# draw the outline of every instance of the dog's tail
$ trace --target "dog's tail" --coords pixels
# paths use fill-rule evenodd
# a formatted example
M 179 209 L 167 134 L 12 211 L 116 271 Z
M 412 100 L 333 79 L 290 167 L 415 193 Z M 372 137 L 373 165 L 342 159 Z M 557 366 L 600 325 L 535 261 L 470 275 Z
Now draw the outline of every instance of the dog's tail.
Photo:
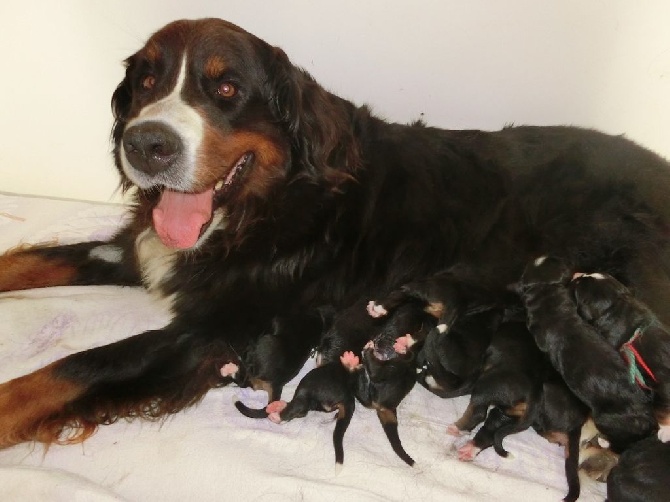
M 268 418 L 269 415 L 265 408 L 257 409 L 249 407 L 243 403 L 237 398 L 235 398 L 234 403 L 235 407 L 245 416 L 249 418 L 259 419 Z

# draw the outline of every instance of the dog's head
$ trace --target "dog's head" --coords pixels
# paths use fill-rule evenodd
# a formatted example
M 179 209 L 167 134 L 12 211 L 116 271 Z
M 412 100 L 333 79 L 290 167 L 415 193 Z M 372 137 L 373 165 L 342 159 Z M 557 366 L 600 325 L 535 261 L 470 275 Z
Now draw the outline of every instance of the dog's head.
M 590 322 L 596 320 L 602 316 L 621 296 L 630 294 L 628 289 L 621 283 L 609 274 L 599 273 L 583 274 L 585 273 L 575 273 L 570 284 L 578 311 L 583 318 Z
M 521 294 L 530 287 L 537 285 L 544 285 L 548 284 L 563 285 L 567 284 L 572 275 L 569 267 L 564 261 L 557 257 L 548 255 L 544 255 L 530 261 L 526 266 L 519 281 L 507 287 L 512 291 Z
M 281 187 L 299 181 L 335 187 L 356 165 L 356 149 L 348 129 L 350 108 L 317 85 L 308 74 L 292 65 L 284 53 L 234 25 L 217 19 L 175 21 L 156 32 L 139 51 L 126 60 L 126 75 L 113 94 L 112 103 L 115 121 L 112 133 L 115 159 L 124 187 L 138 186 L 140 199 L 151 209 L 154 226 L 163 243 L 172 248 L 192 248 L 210 225 L 228 226 L 238 233 L 244 220 L 267 216 L 269 202 Z

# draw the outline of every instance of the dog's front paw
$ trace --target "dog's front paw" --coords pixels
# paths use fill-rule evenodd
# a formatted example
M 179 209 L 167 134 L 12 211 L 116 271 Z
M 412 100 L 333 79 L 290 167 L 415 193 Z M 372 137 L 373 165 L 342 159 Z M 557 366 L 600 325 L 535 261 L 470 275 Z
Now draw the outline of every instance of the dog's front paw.
M 225 378 L 234 378 L 239 370 L 239 366 L 234 363 L 230 362 L 225 364 L 224 364 L 220 370 L 221 376 Z
M 458 449 L 458 459 L 462 461 L 472 461 L 475 457 L 481 450 L 476 446 L 473 441 L 469 441 Z
M 451 424 L 447 426 L 446 430 L 447 434 L 455 437 L 459 437 L 463 434 L 461 430 L 455 424 Z
M 396 353 L 401 354 L 406 354 L 408 349 L 413 345 L 414 345 L 415 341 L 409 333 L 404 336 L 397 338 L 395 342 L 393 347 Z
M 341 357 L 340 355 L 340 360 L 343 366 L 350 371 L 356 370 L 360 365 L 360 361 L 359 357 L 354 354 L 354 353 L 350 351 L 345 351 Z
M 370 300 L 367 305 L 367 311 L 370 316 L 374 318 L 378 318 L 384 316 L 388 314 L 387 310 L 381 305 L 377 304 L 374 300 Z
M 281 418 L 280 413 L 287 407 L 287 402 L 282 400 L 278 400 L 270 403 L 266 406 L 265 410 L 268 414 L 268 419 L 275 423 L 279 424 L 281 422 Z
M 665 443 L 670 441 L 670 425 L 661 425 L 658 431 L 658 432 L 657 436 L 660 441 Z

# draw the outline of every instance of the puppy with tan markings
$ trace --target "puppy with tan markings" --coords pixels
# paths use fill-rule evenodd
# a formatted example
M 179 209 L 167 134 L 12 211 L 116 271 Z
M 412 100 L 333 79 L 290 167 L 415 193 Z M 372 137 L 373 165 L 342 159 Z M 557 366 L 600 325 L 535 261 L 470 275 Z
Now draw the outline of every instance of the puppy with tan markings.
M 545 363 L 546 376 L 541 388 L 540 401 L 528 407 L 528 421 L 532 421 L 532 428 L 549 441 L 561 445 L 565 451 L 565 471 L 568 488 L 568 492 L 563 500 L 567 502 L 574 502 L 580 495 L 579 462 L 580 433 L 588 417 L 588 408 L 576 398 L 567 387 L 558 373 Z M 492 446 L 499 455 L 508 456 L 502 445 L 503 438 L 510 433 L 510 428 L 519 428 L 519 418 L 505 413 L 501 408 L 496 406 L 490 409 L 484 423 L 471 440 L 458 450 L 460 460 L 471 460 L 481 451 Z
M 656 432 L 658 426 L 652 415 L 651 401 L 641 388 L 629 381 L 627 368 L 622 358 L 591 325 L 586 322 L 579 314 L 568 285 L 572 277 L 572 272 L 565 263 L 556 257 L 542 256 L 527 264 L 520 281 L 511 288 L 517 291 L 526 307 L 528 328 L 533 335 L 539 348 L 547 354 L 552 364 L 560 374 L 571 391 L 590 408 L 594 422 L 601 433 L 605 435 L 614 451 L 622 451 L 635 442 Z
M 619 351 L 628 364 L 630 379 L 642 387 L 653 390 L 653 404 L 654 412 L 659 424 L 658 438 L 665 442 L 670 441 L 670 332 L 644 303 L 635 298 L 631 291 L 611 275 L 603 273 L 575 274 L 570 284 L 576 301 L 578 311 L 583 318 L 593 325 L 609 344 Z
M 398 433 L 397 407 L 415 384 L 414 348 L 417 339 L 425 339 L 425 334 L 434 324 L 433 319 L 411 303 L 402 306 L 384 320 L 374 321 L 368 327 L 373 326 L 372 338 L 363 347 L 361 359 L 348 349 L 334 361 L 331 353 L 339 347 L 349 347 L 360 339 L 362 326 L 355 323 L 357 329 L 351 330 L 352 320 L 358 317 L 356 312 L 337 316 L 332 327 L 324 337 L 324 347 L 320 348 L 319 366 L 308 373 L 298 385 L 293 400 L 289 402 L 277 401 L 270 403 L 266 409 L 270 419 L 277 423 L 304 416 L 310 411 L 332 411 L 337 409 L 337 421 L 333 437 L 337 464 L 343 464 L 343 437 L 350 422 L 357 398 L 364 406 L 375 409 L 384 431 L 395 453 L 411 467 L 415 461 L 408 455 L 402 446 Z
M 311 351 L 318 345 L 320 337 L 327 327 L 332 317 L 332 311 L 326 307 L 309 313 L 288 318 L 277 318 L 273 320 L 272 326 L 255 341 L 251 343 L 239 361 L 239 365 L 228 363 L 221 368 L 221 376 L 232 378 L 240 387 L 250 387 L 268 392 L 268 403 L 280 399 L 284 385 L 298 374 L 308 358 Z M 237 399 L 234 404 L 242 414 L 251 418 L 266 418 L 267 414 L 264 409 L 252 409 Z
M 487 418 L 487 412 L 491 406 L 500 408 L 511 420 L 501 425 L 496 431 L 494 439 L 496 450 L 501 456 L 507 456 L 507 452 L 501 447 L 502 440 L 506 435 L 521 431 L 531 426 L 536 414 L 536 408 L 540 402 L 545 364 L 545 357 L 536 346 L 523 321 L 508 321 L 502 323 L 492 338 L 491 343 L 485 354 L 483 371 L 475 383 L 470 401 L 463 415 L 453 424 L 448 427 L 447 432 L 453 435 L 460 435 L 462 431 L 470 431 Z M 473 444 L 468 444 L 459 451 L 459 458 L 470 461 L 478 451 L 472 449 Z
M 453 270 L 448 270 L 406 284 L 379 301 L 369 301 L 367 308 L 369 315 L 374 318 L 381 318 L 406 303 L 414 303 L 436 319 L 437 327 L 429 332 L 418 356 L 418 381 L 430 391 L 443 398 L 456 397 L 470 393 L 481 370 L 483 356 L 502 317 L 502 311 L 498 307 L 499 299 L 493 300 L 490 294 L 466 280 Z

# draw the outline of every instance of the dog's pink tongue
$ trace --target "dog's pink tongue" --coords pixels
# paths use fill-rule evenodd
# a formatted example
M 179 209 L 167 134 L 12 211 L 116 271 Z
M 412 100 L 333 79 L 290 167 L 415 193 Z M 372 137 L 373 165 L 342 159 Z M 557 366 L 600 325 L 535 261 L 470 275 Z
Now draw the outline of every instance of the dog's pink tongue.
M 153 220 L 155 229 L 161 240 L 168 248 L 183 249 L 193 247 L 198 239 L 203 225 L 212 217 L 212 206 L 213 190 L 209 189 L 201 193 L 182 193 L 164 189 L 159 202 L 153 211 Z

